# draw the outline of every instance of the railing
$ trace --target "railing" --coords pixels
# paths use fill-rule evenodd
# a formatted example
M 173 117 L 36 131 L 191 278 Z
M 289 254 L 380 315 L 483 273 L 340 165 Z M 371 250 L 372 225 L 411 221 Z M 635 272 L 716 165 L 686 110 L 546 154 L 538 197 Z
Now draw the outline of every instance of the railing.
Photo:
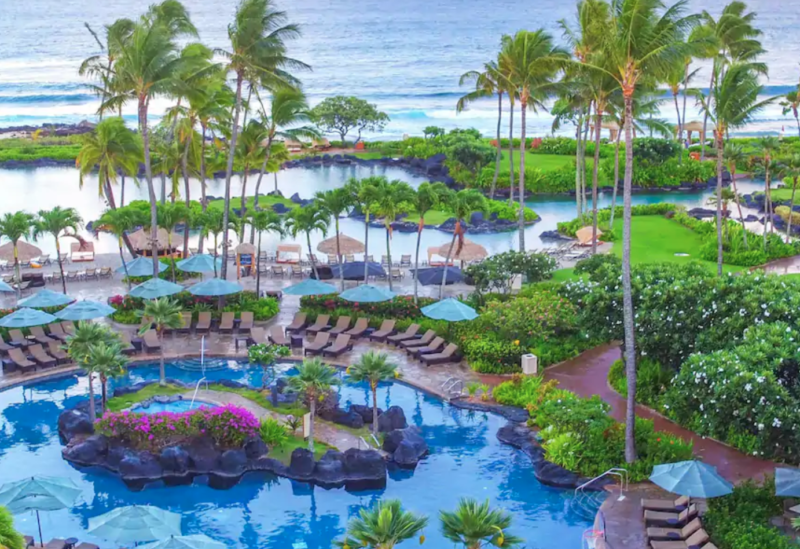
M 358 449 L 361 449 L 361 446 L 362 442 L 364 446 L 367 450 L 371 449 L 371 447 L 364 438 L 365 437 L 359 436 L 359 444 Z
M 616 477 L 619 481 L 619 493 L 616 500 L 621 501 L 625 499 L 625 493 L 629 487 L 629 474 L 627 470 L 622 468 L 612 468 L 586 482 L 575 489 L 572 503 L 572 507 L 579 513 L 589 519 L 593 518 L 602 502 L 588 492 L 587 489 L 595 482 L 606 477 Z
M 380 448 L 381 446 L 380 442 L 378 440 L 372 432 L 370 432 L 369 435 L 371 438 L 375 443 L 376 448 Z
M 461 397 L 464 387 L 464 383 L 462 379 L 454 377 L 450 377 L 442 383 L 441 387 L 442 391 L 448 399 L 448 400 L 453 397 Z
M 190 405 L 190 409 L 194 409 L 194 405 L 200 386 L 201 383 L 206 382 L 206 390 L 208 390 L 208 383 L 205 377 L 203 377 L 197 382 L 196 386 Z

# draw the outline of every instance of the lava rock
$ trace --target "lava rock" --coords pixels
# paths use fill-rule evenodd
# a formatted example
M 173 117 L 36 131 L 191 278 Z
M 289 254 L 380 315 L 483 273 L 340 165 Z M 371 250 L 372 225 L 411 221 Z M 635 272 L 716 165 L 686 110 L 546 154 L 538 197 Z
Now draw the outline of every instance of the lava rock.
M 245 451 L 232 449 L 226 451 L 221 455 L 220 462 L 220 467 L 221 471 L 229 475 L 241 475 L 247 469 L 248 460 Z
M 265 442 L 259 437 L 254 437 L 245 442 L 244 449 L 245 453 L 248 459 L 255 459 L 267 455 L 269 451 L 269 449 Z
M 58 419 L 58 431 L 62 440 L 68 443 L 76 436 L 84 436 L 94 434 L 94 426 L 90 419 L 89 414 L 76 408 L 64 411 L 60 415 Z
M 163 469 L 160 463 L 152 454 L 145 452 L 138 453 L 134 451 L 129 450 L 119 464 L 119 472 L 123 480 L 154 479 L 160 478 L 163 473 Z
M 297 448 L 291 453 L 289 472 L 294 478 L 310 478 L 314 471 L 315 467 L 315 463 L 313 455 L 310 450 L 303 448 Z
M 390 432 L 399 429 L 404 429 L 408 426 L 403 409 L 398 406 L 390 406 L 378 419 L 378 428 L 380 432 Z
M 352 404 L 350 407 L 350 411 L 358 414 L 362 417 L 364 424 L 368 424 L 371 425 L 373 421 L 373 411 L 371 406 Z M 378 408 L 378 416 L 382 415 L 384 411 L 380 408 Z
M 331 421 L 337 424 L 343 425 L 350 428 L 359 429 L 363 427 L 365 423 L 361 415 L 353 411 L 346 411 L 339 409 L 337 409 L 329 416 Z
M 105 436 L 99 435 L 93 435 L 73 445 L 68 446 L 64 451 L 64 457 L 70 461 L 85 465 L 100 464 L 104 459 L 108 452 L 108 442 Z
M 482 212 L 473 212 L 470 217 L 469 224 L 472 225 L 479 225 L 485 222 L 484 214 Z
M 344 463 L 345 471 L 349 478 L 362 480 L 366 479 L 377 480 L 386 478 L 386 463 L 379 452 L 372 450 L 363 450 L 352 448 L 344 452 Z
M 189 468 L 189 456 L 188 452 L 179 446 L 172 446 L 163 449 L 159 457 L 159 462 L 165 472 L 183 475 L 187 473 Z
M 191 470 L 200 473 L 207 473 L 215 470 L 219 468 L 220 456 L 220 452 L 214 447 L 213 442 L 209 439 L 198 439 L 193 441 L 186 449 L 189 455 L 189 466 Z
M 271 207 L 274 212 L 279 214 L 283 214 L 289 212 L 290 210 L 285 204 L 281 203 L 276 203 L 271 206 Z
M 383 450 L 391 455 L 391 459 L 401 467 L 414 467 L 420 459 L 429 453 L 429 447 L 416 428 L 410 427 L 408 428 L 395 430 L 385 435 L 383 445 Z
M 321 484 L 326 485 L 333 485 L 342 483 L 346 479 L 345 475 L 344 456 L 341 452 L 334 450 L 329 450 L 316 464 L 314 470 L 314 479 Z

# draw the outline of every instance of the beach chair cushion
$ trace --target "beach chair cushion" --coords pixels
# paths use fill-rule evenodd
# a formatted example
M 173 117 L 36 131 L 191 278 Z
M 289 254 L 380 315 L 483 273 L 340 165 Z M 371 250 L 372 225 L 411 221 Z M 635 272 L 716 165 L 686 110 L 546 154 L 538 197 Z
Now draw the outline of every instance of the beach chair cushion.
M 363 335 L 367 331 L 369 327 L 368 319 L 364 318 L 358 318 L 355 323 L 354 327 L 344 333 L 353 337 L 359 337 Z
M 387 342 L 395 344 L 400 343 L 398 342 L 409 340 L 415 337 L 420 328 L 420 324 L 411 324 L 406 330 L 406 331 L 398 334 L 389 336 L 386 338 Z
M 650 542 L 652 549 L 701 549 L 708 540 L 710 536 L 702 529 L 696 532 L 686 540 L 676 541 L 660 541 L 654 540 Z
M 313 325 L 308 327 L 306 330 L 308 333 L 313 334 L 324 331 L 328 330 L 330 327 L 330 315 L 322 314 L 317 316 L 316 320 Z
M 683 540 L 687 539 L 693 534 L 702 528 L 702 525 L 699 518 L 696 518 L 682 528 L 670 528 L 648 527 L 646 531 L 649 539 L 664 540 Z
M 673 513 L 649 510 L 645 510 L 644 514 L 645 522 L 648 523 L 660 523 L 672 526 L 680 526 L 685 524 L 697 514 L 696 506 L 693 504 L 679 513 Z
M 421 338 L 410 339 L 405 341 L 402 341 L 398 344 L 402 347 L 408 349 L 415 347 L 425 346 L 433 340 L 436 334 L 434 330 L 429 329 L 425 333 Z
M 306 327 L 307 323 L 307 313 L 297 313 L 294 318 L 291 324 L 286 327 L 286 332 L 299 331 Z
M 351 336 L 346 334 L 339 334 L 332 346 L 327 347 L 323 351 L 323 355 L 337 356 L 347 350 L 352 349 Z
M 396 320 L 384 320 L 381 325 L 380 329 L 372 333 L 369 337 L 370 340 L 379 341 L 383 340 L 394 332 L 394 327 L 396 323 Z
M 328 330 L 329 333 L 335 335 L 341 334 L 348 330 L 350 325 L 351 318 L 348 316 L 343 316 L 338 319 L 334 328 Z
M 330 338 L 330 334 L 326 332 L 318 332 L 316 336 L 315 340 L 311 343 L 305 346 L 304 350 L 305 354 L 318 354 L 331 343 L 329 343 Z
M 269 338 L 273 344 L 277 345 L 290 346 L 292 341 L 286 336 L 282 327 L 277 325 L 270 328 Z
M 681 496 L 674 500 L 652 499 L 643 499 L 641 503 L 643 509 L 647 509 L 657 511 L 674 512 L 678 512 L 682 511 L 688 507 L 690 502 L 690 498 L 686 496 Z

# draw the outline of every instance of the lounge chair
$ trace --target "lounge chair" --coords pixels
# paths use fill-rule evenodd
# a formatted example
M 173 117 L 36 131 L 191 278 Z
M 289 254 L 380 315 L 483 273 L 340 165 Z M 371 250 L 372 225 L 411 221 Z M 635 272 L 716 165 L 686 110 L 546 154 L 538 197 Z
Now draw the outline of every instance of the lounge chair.
M 99 280 L 99 276 L 96 268 L 87 268 L 85 271 L 84 276 L 84 280 L 94 279 L 95 280 Z
M 337 335 L 342 334 L 349 330 L 351 317 L 347 316 L 343 316 L 338 318 L 336 325 L 331 329 L 327 332 L 333 335 Z
M 690 498 L 686 496 L 681 496 L 674 500 L 652 499 L 643 499 L 641 503 L 643 509 L 647 509 L 656 511 L 671 512 L 681 512 L 689 506 Z
M 41 344 L 35 344 L 30 347 L 29 351 L 34 360 L 42 367 L 47 367 L 56 366 L 57 360 L 53 357 L 48 354 L 44 349 Z
M 402 255 L 401 258 L 400 263 L 400 267 L 411 267 L 411 255 L 409 254 L 407 255 Z
M 686 540 L 693 534 L 701 529 L 702 525 L 699 518 L 695 518 L 683 527 L 678 528 L 647 527 L 647 533 L 648 539 L 653 540 Z
M 67 546 L 66 541 L 61 539 L 56 538 L 49 541 L 44 547 L 44 549 L 65 549 Z
M 219 331 L 223 333 L 231 333 L 233 330 L 235 318 L 235 313 L 231 312 L 223 312 L 222 315 L 219 326 Z
M 346 254 L 345 257 L 344 262 L 349 263 L 355 262 L 355 255 L 353 254 Z
M 284 330 L 278 325 L 274 325 L 270 330 L 268 337 L 271 342 L 276 345 L 281 345 L 289 347 L 291 346 L 291 342 L 289 338 L 285 335 Z
M 322 314 L 317 316 L 314 324 L 306 329 L 306 332 L 311 335 L 312 335 L 329 330 L 331 328 L 330 323 L 330 315 L 326 314 Z
M 343 333 L 354 338 L 358 338 L 362 336 L 369 328 L 368 319 L 364 318 L 358 318 L 353 328 Z
M 99 278 L 103 279 L 110 278 L 113 276 L 113 272 L 111 268 L 109 267 L 104 267 L 99 270 L 98 274 Z
M 399 280 L 403 278 L 404 274 L 402 270 L 400 269 L 394 268 L 392 269 L 391 270 L 391 276 L 393 280 Z
M 75 326 L 73 322 L 71 321 L 62 321 L 61 324 L 63 329 L 66 334 L 70 335 L 74 335 L 75 331 Z
M 17 329 L 12 329 L 8 331 L 9 335 L 9 340 L 12 345 L 20 347 L 27 347 L 30 343 L 30 341 L 26 339 L 21 330 Z
M 394 328 L 397 320 L 384 320 L 381 325 L 378 331 L 376 331 L 369 335 L 369 339 L 372 341 L 376 341 L 380 342 L 384 340 L 395 332 Z
M 198 321 L 195 327 L 197 333 L 209 332 L 212 320 L 211 312 L 200 312 L 198 315 Z
M 413 348 L 427 345 L 433 340 L 436 335 L 436 331 L 430 329 L 425 332 L 421 338 L 417 338 L 400 341 L 399 345 L 407 350 Z
M 391 335 L 386 338 L 386 342 L 396 345 L 404 341 L 410 340 L 415 338 L 420 328 L 420 324 L 412 324 L 407 328 L 405 332 L 394 335 Z
M 425 354 L 432 354 L 437 353 L 441 350 L 445 343 L 444 339 L 437 336 L 428 344 L 416 347 L 410 347 L 406 349 L 408 353 L 416 357 Z
M 67 340 L 68 336 L 64 331 L 60 323 L 56 323 L 48 325 L 49 334 L 51 338 L 57 339 L 63 342 Z
M 139 331 L 140 331 L 144 328 L 151 329 L 153 326 L 152 318 L 147 316 L 142 316 L 142 320 L 139 326 Z
M 333 254 L 329 254 L 328 253 L 327 258 L 328 265 L 335 266 L 339 264 L 338 257 Z
M 181 315 L 182 322 L 181 323 L 181 327 L 177 328 L 174 332 L 183 333 L 190 333 L 191 331 L 193 318 L 191 312 L 182 312 Z
M 709 537 L 705 530 L 700 529 L 685 540 L 673 541 L 660 541 L 654 540 L 650 542 L 651 549 L 699 549 L 703 547 L 707 549 L 708 545 L 703 545 L 708 541 Z
M 142 338 L 143 342 L 143 347 L 148 351 L 157 351 L 161 349 L 161 345 L 156 331 L 151 329 L 146 332 L 145 333 Z
M 679 513 L 673 513 L 648 510 L 644 510 L 644 518 L 646 523 L 649 524 L 655 523 L 679 528 L 684 526 L 696 516 L 697 512 L 696 506 L 693 504 Z
M 49 354 L 55 358 L 58 363 L 62 363 L 69 362 L 70 358 L 67 352 L 61 346 L 60 342 L 52 341 L 54 342 L 49 343 L 47 350 Z
M 297 313 L 294 318 L 291 324 L 287 326 L 285 330 L 287 334 L 300 331 L 304 329 L 307 325 L 307 313 Z
M 452 362 L 458 362 L 458 346 L 452 343 L 447 345 L 443 351 L 439 353 L 425 354 L 420 354 L 419 357 L 425 364 L 427 366 L 438 364 L 444 364 Z
M 53 284 L 57 284 L 61 283 L 62 279 L 60 272 L 53 272 L 50 276 L 49 281 Z
M 249 331 L 254 325 L 254 312 L 244 311 L 241 314 L 241 316 L 238 328 L 241 331 Z
M 136 348 L 131 341 L 128 334 L 124 332 L 118 332 L 120 337 L 122 347 L 121 350 L 122 353 L 127 355 L 132 354 L 136 352 Z
M 0 336 L 0 353 L 6 353 L 10 350 L 14 348 L 14 347 L 5 342 L 1 334 Z
M 305 356 L 309 354 L 315 355 L 321 353 L 324 349 L 330 345 L 330 334 L 326 332 L 318 332 L 313 342 L 305 346 L 304 351 Z
M 353 346 L 351 342 L 351 336 L 345 334 L 341 334 L 336 337 L 335 342 L 330 346 L 322 350 L 323 356 L 337 357 L 341 354 L 346 351 L 352 350 Z
M 291 276 L 292 278 L 296 277 L 303 278 L 304 276 L 303 268 L 298 265 L 291 265 Z
M 24 538 L 24 545 L 26 549 L 31 546 L 35 545 L 35 541 L 33 537 L 25 535 Z
M 36 363 L 31 361 L 24 355 L 20 349 L 16 348 L 13 348 L 8 351 L 9 359 L 24 373 L 28 371 L 33 371 L 36 367 Z
M 257 327 L 253 327 L 248 330 L 247 344 L 248 346 L 257 344 L 268 343 L 267 335 L 264 328 Z
M 77 282 L 79 278 L 79 272 L 76 270 L 70 270 L 72 271 L 68 271 L 65 275 L 65 280 L 68 282 Z
M 285 272 L 286 272 L 282 266 L 272 266 L 270 272 L 271 276 L 275 277 L 279 277 L 283 278 L 285 276 Z
M 75 547 L 75 549 L 98 549 L 100 548 L 96 545 L 86 542 L 81 542 L 80 544 Z

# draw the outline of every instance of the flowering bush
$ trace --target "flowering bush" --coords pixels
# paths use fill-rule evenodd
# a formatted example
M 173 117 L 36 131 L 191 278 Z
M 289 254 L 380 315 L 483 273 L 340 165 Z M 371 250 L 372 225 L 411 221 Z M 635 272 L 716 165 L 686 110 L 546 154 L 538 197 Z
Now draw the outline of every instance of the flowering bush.
M 419 298 L 419 305 L 414 304 L 413 296 L 398 296 L 389 301 L 376 303 L 355 303 L 344 300 L 335 295 L 301 297 L 301 308 L 305 311 L 317 313 L 329 313 L 338 309 L 350 310 L 348 314 L 360 314 L 364 316 L 376 316 L 399 319 L 406 318 L 417 318 L 422 316 L 420 309 L 436 301 L 431 298 Z
M 255 321 L 265 321 L 274 317 L 279 312 L 279 306 L 277 300 L 270 298 L 257 298 L 255 292 L 246 291 L 226 297 L 226 307 L 220 312 L 217 307 L 218 297 L 195 296 L 188 292 L 181 292 L 172 297 L 181 307 L 183 311 L 195 313 L 202 312 L 210 312 L 214 318 L 220 318 L 221 312 L 229 312 L 240 313 L 244 311 L 253 312 Z M 144 300 L 128 296 L 116 295 L 108 299 L 108 304 L 117 310 L 111 317 L 115 321 L 124 324 L 138 324 L 142 319 L 136 315 L 136 311 L 142 310 L 144 306 Z
M 224 448 L 237 448 L 242 446 L 247 439 L 257 435 L 260 425 L 258 419 L 245 409 L 229 405 L 212 408 L 202 407 L 196 410 L 181 413 L 163 412 L 150 414 L 125 411 L 116 413 L 107 411 L 95 426 L 96 432 L 111 438 L 115 438 L 138 449 L 157 449 L 199 437 L 210 437 L 217 446 Z
M 577 328 L 577 312 L 575 306 L 565 299 L 548 291 L 541 291 L 533 294 L 504 302 L 496 301 L 490 302 L 481 316 L 481 322 L 485 327 L 496 331 L 505 339 L 511 341 L 520 340 L 526 342 L 531 339 L 545 340 L 555 334 L 573 331 Z

